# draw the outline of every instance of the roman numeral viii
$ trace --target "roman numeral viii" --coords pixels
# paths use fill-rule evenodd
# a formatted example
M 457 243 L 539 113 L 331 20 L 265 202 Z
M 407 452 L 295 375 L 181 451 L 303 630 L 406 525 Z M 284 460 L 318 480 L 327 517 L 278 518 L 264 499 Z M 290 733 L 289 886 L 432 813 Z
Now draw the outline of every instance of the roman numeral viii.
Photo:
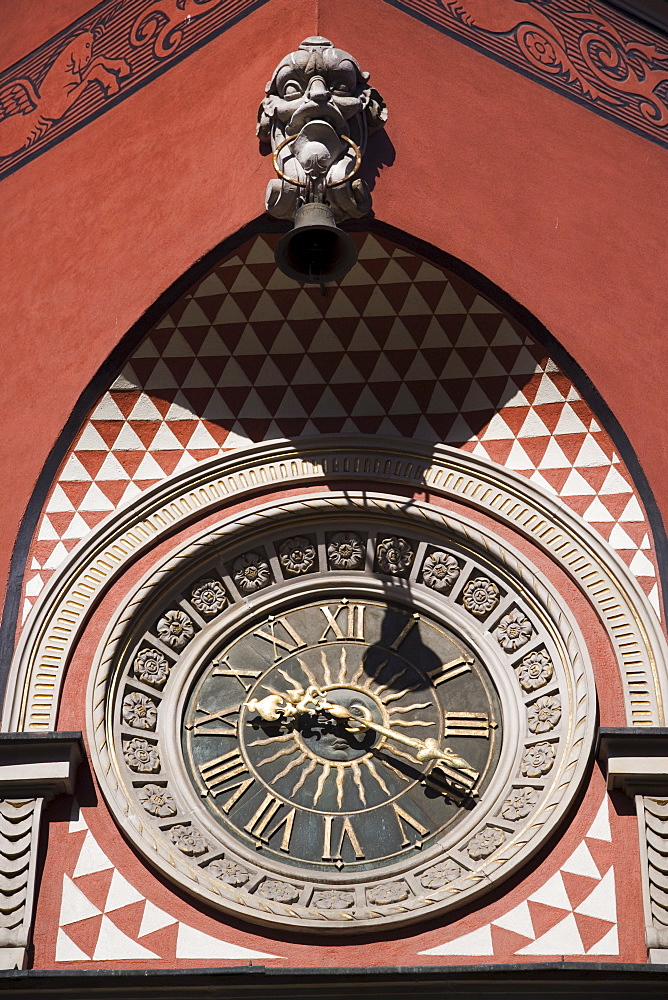
M 238 750 L 233 750 L 200 766 L 199 771 L 206 790 L 202 792 L 202 796 L 211 795 L 215 797 L 232 791 L 232 794 L 221 805 L 222 810 L 227 814 L 232 807 L 251 786 L 255 780 L 249 775 L 247 767 Z

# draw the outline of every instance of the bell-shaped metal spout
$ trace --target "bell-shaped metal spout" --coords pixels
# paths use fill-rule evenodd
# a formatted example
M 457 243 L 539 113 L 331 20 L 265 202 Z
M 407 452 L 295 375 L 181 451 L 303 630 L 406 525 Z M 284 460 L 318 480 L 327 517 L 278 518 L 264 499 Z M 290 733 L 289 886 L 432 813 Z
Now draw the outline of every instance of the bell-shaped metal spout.
M 323 202 L 307 202 L 296 210 L 294 229 L 283 236 L 277 245 L 275 253 L 276 264 L 283 273 L 301 283 L 323 285 L 343 277 L 353 266 L 357 259 L 357 249 L 351 237 L 337 226 L 331 209 Z

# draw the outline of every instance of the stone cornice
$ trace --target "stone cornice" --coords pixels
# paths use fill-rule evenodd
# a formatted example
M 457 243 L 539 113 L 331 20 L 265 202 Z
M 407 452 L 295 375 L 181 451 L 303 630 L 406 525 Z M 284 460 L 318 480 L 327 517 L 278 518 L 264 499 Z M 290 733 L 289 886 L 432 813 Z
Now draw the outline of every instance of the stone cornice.
M 59 794 L 73 794 L 77 767 L 85 755 L 81 732 L 49 732 L 23 733 L 0 733 L 0 798 L 17 798 L 40 797 L 49 799 Z
M 631 797 L 638 794 L 659 796 L 668 794 L 668 728 L 654 727 L 641 729 L 631 727 L 627 728 L 601 728 L 598 735 L 597 754 L 606 774 L 608 790 L 620 789 Z

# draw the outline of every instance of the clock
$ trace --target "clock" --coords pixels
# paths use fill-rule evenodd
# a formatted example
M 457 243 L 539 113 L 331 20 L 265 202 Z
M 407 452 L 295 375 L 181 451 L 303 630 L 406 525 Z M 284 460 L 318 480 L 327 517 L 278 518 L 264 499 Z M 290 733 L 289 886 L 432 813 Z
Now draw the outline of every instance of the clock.
M 494 684 L 479 656 L 453 631 L 427 612 L 415 612 L 416 603 L 367 598 L 363 591 L 332 601 L 302 599 L 271 615 L 261 615 L 223 643 L 207 661 L 188 698 L 181 732 L 188 775 L 213 818 L 242 851 L 262 851 L 263 858 L 294 870 L 343 877 L 390 867 L 436 844 L 485 791 L 497 765 L 502 734 L 500 702 Z
M 198 900 L 261 925 L 331 934 L 398 926 L 451 910 L 479 896 L 530 860 L 563 816 L 585 773 L 588 746 L 593 738 L 593 693 L 586 649 L 572 615 L 552 586 L 489 529 L 425 504 L 366 493 L 279 499 L 223 519 L 164 556 L 119 607 L 98 650 L 88 691 L 92 758 L 103 795 L 125 833 L 153 866 Z

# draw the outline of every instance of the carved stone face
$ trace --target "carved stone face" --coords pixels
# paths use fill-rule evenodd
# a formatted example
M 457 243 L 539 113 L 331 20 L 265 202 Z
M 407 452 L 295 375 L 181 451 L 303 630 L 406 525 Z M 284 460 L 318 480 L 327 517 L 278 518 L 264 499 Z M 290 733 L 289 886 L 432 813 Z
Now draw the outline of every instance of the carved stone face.
M 287 55 L 279 65 L 267 87 L 267 96 L 261 104 L 259 132 L 260 138 L 268 138 L 268 129 L 273 118 L 284 124 L 286 135 L 296 135 L 308 121 L 316 120 L 328 122 L 338 133 L 345 131 L 345 123 L 362 112 L 369 102 L 370 90 L 357 62 L 348 53 L 336 48 L 326 38 L 314 37 L 305 40 L 296 51 Z
M 257 134 L 261 142 L 270 142 L 275 155 L 274 164 L 280 177 L 269 181 L 265 198 L 266 209 L 275 218 L 294 219 L 299 205 L 319 201 L 328 206 L 336 221 L 364 216 L 371 210 L 371 197 L 364 178 L 357 176 L 369 133 L 383 127 L 388 115 L 380 94 L 368 85 L 368 76 L 350 54 L 337 48 L 326 38 L 315 36 L 304 40 L 297 50 L 283 57 L 266 89 L 266 95 L 259 108 Z

